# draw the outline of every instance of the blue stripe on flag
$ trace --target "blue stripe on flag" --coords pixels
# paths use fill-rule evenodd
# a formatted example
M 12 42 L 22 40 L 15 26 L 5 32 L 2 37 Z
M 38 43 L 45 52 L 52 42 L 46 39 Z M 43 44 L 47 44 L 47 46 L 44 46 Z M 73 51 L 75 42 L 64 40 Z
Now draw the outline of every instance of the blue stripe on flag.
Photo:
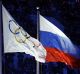
M 66 53 L 67 53 L 78 58 L 80 57 L 80 55 L 77 53 L 79 53 L 77 48 L 76 50 L 74 46 L 70 41 L 70 40 L 67 39 L 59 36 L 59 35 L 48 32 L 44 31 L 40 31 L 40 41 L 43 45 L 45 47 L 57 48 L 58 49 L 65 52 Z

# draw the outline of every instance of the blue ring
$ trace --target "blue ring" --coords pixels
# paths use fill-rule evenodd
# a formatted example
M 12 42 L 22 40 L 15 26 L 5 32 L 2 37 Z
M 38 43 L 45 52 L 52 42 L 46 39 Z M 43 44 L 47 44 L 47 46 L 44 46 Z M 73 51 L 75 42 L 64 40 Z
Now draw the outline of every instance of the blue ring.
M 12 21 L 17 25 L 16 21 L 12 20 L 9 21 L 9 29 L 11 33 L 15 34 L 19 34 L 19 32 L 15 33 L 11 30 L 10 25 L 11 25 L 10 22 L 12 22 Z M 19 26 L 19 28 L 20 28 L 20 27 Z

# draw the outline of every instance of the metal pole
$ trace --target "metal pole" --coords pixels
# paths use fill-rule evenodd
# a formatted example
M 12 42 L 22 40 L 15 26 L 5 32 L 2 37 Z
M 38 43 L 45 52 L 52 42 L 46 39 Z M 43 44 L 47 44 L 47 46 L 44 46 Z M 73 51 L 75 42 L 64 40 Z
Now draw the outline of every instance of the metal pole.
M 2 38 L 3 34 L 1 33 L 3 33 L 2 28 L 2 1 L 0 1 L 0 74 L 2 74 L 2 49 L 3 51 L 2 45 L 3 43 L 2 40 L 3 42 Z
M 39 7 L 37 7 L 37 38 L 39 41 L 39 24 L 40 26 L 39 17 Z M 36 74 L 39 74 L 40 70 L 39 72 L 39 62 L 37 60 L 36 72 Z

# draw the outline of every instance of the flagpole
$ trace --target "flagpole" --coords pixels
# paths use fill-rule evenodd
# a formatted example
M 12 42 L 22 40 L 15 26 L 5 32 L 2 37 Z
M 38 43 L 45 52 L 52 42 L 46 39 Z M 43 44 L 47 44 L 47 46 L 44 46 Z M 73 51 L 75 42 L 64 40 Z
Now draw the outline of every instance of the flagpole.
M 37 39 L 39 40 L 40 39 L 39 36 L 39 28 L 40 24 L 39 19 L 39 15 L 40 11 L 39 13 L 39 7 L 36 7 L 37 11 Z M 37 60 L 37 62 L 36 66 L 37 64 L 36 69 L 36 74 L 39 74 L 40 70 L 39 72 L 39 62 Z
M 2 28 L 2 1 L 0 1 L 0 74 L 2 74 L 2 56 L 3 44 L 3 37 L 2 39 L 3 34 L 1 33 L 3 33 Z

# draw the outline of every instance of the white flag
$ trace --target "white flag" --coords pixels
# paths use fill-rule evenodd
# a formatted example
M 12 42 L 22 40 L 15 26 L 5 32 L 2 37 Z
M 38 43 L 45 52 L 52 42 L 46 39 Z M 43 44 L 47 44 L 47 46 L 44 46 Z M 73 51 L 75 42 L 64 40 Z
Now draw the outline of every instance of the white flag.
M 3 21 L 3 28 L 4 42 L 4 53 L 9 53 L 22 52 L 20 53 L 25 52 L 27 54 L 29 54 L 35 57 L 36 60 L 40 62 L 45 62 L 46 51 L 40 42 L 36 39 L 32 37 L 26 32 L 25 32 L 23 28 L 18 25 L 19 24 L 15 22 L 15 21 L 8 12 L 5 8 L 6 7 L 2 6 Z

